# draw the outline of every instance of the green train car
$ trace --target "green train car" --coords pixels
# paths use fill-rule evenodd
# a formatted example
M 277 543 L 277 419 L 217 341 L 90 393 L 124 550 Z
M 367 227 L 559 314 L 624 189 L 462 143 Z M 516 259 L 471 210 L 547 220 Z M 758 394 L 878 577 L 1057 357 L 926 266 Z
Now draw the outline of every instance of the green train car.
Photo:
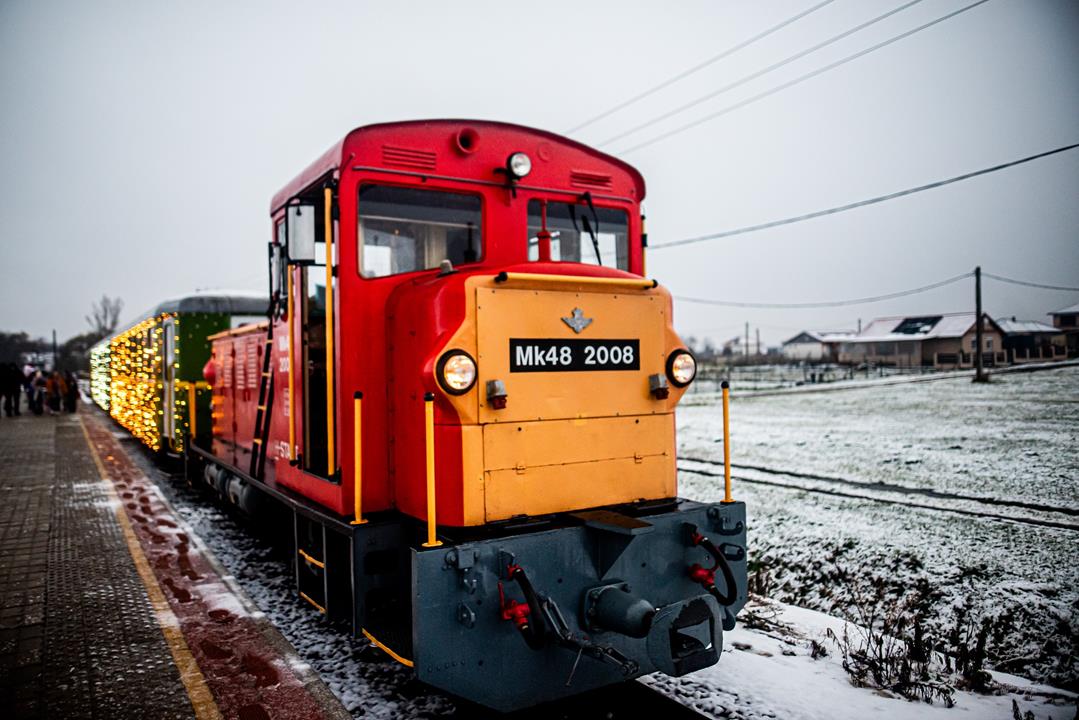
M 266 318 L 268 299 L 262 294 L 231 291 L 188 295 L 163 302 L 125 329 L 101 341 L 91 349 L 91 396 L 96 403 L 134 436 L 154 451 L 181 453 L 188 434 L 209 438 L 212 427 L 210 403 L 211 393 L 202 376 L 203 367 L 210 358 L 211 346 L 208 337 L 216 333 Z M 195 411 L 193 418 L 190 406 L 193 400 Z

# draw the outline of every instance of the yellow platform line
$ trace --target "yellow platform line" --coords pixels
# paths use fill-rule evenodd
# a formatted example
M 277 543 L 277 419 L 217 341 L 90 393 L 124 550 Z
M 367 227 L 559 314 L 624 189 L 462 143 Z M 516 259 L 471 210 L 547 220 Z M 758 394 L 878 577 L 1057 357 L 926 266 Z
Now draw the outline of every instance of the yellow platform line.
M 202 673 L 183 636 L 178 619 L 173 612 L 146 558 L 106 469 L 90 437 L 83 418 L 78 418 L 91 455 L 110 498 L 114 503 L 116 516 L 136 569 L 148 595 L 157 620 L 173 658 L 198 720 L 221 720 L 222 716 Z

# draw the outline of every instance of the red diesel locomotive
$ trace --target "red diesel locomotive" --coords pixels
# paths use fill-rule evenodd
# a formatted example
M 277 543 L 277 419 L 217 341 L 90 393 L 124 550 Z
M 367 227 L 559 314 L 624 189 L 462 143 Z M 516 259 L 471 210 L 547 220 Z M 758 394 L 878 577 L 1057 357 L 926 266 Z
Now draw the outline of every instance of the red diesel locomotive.
M 266 491 L 292 510 L 298 594 L 331 620 L 343 620 L 431 685 L 500 710 L 515 709 L 655 671 L 681 675 L 717 662 L 723 634 L 745 602 L 745 509 L 742 503 L 701 504 L 677 498 L 674 408 L 695 374 L 695 360 L 673 330 L 670 293 L 644 276 L 646 239 L 640 208 L 646 189 L 638 171 L 614 158 L 555 134 L 502 123 L 442 120 L 380 124 L 353 130 L 273 197 L 269 320 L 212 335 L 213 355 L 204 372 L 212 387 L 212 437 L 196 437 L 188 452 L 204 461 L 206 480 L 245 508 Z

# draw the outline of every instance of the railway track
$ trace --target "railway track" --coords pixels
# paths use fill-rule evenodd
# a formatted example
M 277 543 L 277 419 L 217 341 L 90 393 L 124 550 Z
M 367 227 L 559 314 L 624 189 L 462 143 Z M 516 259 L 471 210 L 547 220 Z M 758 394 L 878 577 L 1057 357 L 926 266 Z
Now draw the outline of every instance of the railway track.
M 236 577 L 270 620 L 292 641 L 297 653 L 317 671 L 331 666 L 336 677 L 322 676 L 333 691 L 351 690 L 365 696 L 364 706 L 353 717 L 382 717 L 371 705 L 397 706 L 405 716 L 460 718 L 494 720 L 629 720 L 641 717 L 670 718 L 674 720 L 702 720 L 708 716 L 640 682 L 630 681 L 506 715 L 448 696 L 395 672 L 396 665 L 379 651 L 367 652 L 342 629 L 323 623 L 318 615 L 297 610 L 297 600 L 291 592 L 265 592 L 265 586 L 281 589 L 290 587 L 291 572 L 286 562 L 277 560 L 278 554 L 265 537 L 253 537 L 245 519 L 229 508 L 215 505 L 207 493 L 188 485 L 180 467 L 163 467 L 154 462 L 147 452 L 125 435 L 118 435 L 130 456 L 189 522 L 198 522 L 190 513 L 201 515 L 207 522 L 195 528 L 204 545 L 229 567 L 242 557 L 244 566 L 236 568 Z M 263 556 L 263 561 L 248 567 L 246 563 L 249 557 Z M 272 570 L 276 577 L 252 577 Z M 396 679 L 386 683 L 387 671 Z M 326 648 L 338 648 L 327 657 Z M 369 682 L 369 687 L 357 687 Z
M 769 468 L 764 466 L 731 464 L 733 469 L 747 470 L 779 478 L 786 477 L 793 478 L 795 482 L 738 475 L 733 477 L 740 482 L 762 485 L 909 507 L 1060 529 L 1079 531 L 1079 523 L 972 509 L 953 506 L 949 507 L 883 496 L 875 493 L 888 493 L 1011 508 L 1070 516 L 1079 516 L 1079 510 L 1015 500 L 1001 500 L 981 496 L 932 490 L 882 482 L 868 482 Z M 712 477 L 722 477 L 724 473 L 679 464 L 678 469 L 683 472 Z M 681 461 L 722 468 L 722 462 L 703 458 L 683 457 Z M 817 483 L 825 483 L 833 487 L 821 487 L 796 481 L 807 480 Z M 859 489 L 865 492 L 852 492 L 835 487 Z

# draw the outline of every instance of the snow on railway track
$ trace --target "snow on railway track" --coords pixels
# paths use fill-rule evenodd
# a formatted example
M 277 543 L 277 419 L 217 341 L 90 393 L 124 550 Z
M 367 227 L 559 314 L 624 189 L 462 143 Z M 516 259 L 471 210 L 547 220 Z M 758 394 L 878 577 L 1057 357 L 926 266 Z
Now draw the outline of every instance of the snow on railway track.
M 732 469 L 738 470 L 740 474 L 732 476 L 735 481 L 910 507 L 1067 530 L 1079 531 L 1079 523 L 1067 521 L 1060 516 L 1078 517 L 1078 509 L 1022 501 L 948 492 L 884 482 L 860 481 L 765 467 L 757 465 L 732 465 Z M 678 469 L 683 472 L 722 478 L 722 462 L 705 458 L 681 457 Z M 987 510 L 986 506 L 1013 509 L 1020 512 L 1008 514 Z M 913 501 L 911 497 L 924 497 L 926 502 Z M 852 488 L 856 490 L 840 490 L 836 487 Z M 703 469 L 697 466 L 703 466 L 714 469 Z
M 189 486 L 181 474 L 174 474 L 153 463 L 146 451 L 124 434 L 116 434 L 130 457 L 161 491 L 196 536 L 208 555 L 228 571 L 227 581 L 237 583 L 294 648 L 302 660 L 313 668 L 354 717 L 373 718 L 440 717 L 516 720 L 556 718 L 560 720 L 629 720 L 642 717 L 678 720 L 702 720 L 708 717 L 670 694 L 636 681 L 605 688 L 506 716 L 456 699 L 416 682 L 409 671 L 388 659 L 382 652 L 350 637 L 346 629 L 329 625 L 297 598 L 287 557 L 256 531 L 249 519 L 233 509 L 215 504 L 210 494 Z

